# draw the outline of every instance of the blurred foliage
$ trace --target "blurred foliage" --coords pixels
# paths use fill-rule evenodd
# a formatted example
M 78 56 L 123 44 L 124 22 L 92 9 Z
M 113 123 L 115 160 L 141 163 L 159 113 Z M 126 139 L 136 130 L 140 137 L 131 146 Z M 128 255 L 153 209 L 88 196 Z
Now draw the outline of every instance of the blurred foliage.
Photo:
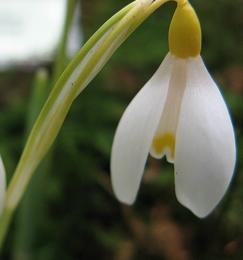
M 203 55 L 210 71 L 219 84 L 230 109 L 237 137 L 238 151 L 238 160 L 232 185 L 219 207 L 207 218 L 202 220 L 198 219 L 176 201 L 174 189 L 173 167 L 167 163 L 149 158 L 144 179 L 135 206 L 129 207 L 119 204 L 111 190 L 109 171 L 110 152 L 114 133 L 120 117 L 126 106 L 135 94 L 149 78 L 162 60 L 168 50 L 167 32 L 175 4 L 169 3 L 158 11 L 120 48 L 106 67 L 75 102 L 56 142 L 52 157 L 52 166 L 48 173 L 48 177 L 41 188 L 45 194 L 44 205 L 36 205 L 44 211 L 38 218 L 39 225 L 36 231 L 33 247 L 35 254 L 31 260 L 40 260 L 115 259 L 119 260 L 188 259 L 241 259 L 243 252 L 243 226 L 242 222 L 243 208 L 243 86 L 242 1 L 213 0 L 215 1 L 192 0 L 201 22 L 203 33 Z M 6 165 L 9 180 L 23 147 L 28 101 L 36 68 L 28 71 L 18 68 L 0 74 L 1 105 L 0 122 L 1 153 Z M 82 24 L 86 40 L 107 19 L 129 1 L 95 0 L 82 0 Z M 1 259 L 28 259 L 23 256 L 15 256 L 13 250 L 14 238 L 18 229 L 16 220 L 12 225 L 5 244 L 5 249 Z M 28 218 L 29 223 L 38 216 L 34 210 Z M 51 74 L 52 64 L 46 64 Z

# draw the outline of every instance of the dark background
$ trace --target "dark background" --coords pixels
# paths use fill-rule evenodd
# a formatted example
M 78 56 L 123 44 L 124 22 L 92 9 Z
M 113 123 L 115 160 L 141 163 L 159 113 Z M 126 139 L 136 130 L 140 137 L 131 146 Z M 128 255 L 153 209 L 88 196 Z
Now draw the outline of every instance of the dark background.
M 243 174 L 243 86 L 242 1 L 214 0 L 215 1 L 196 0 L 192 2 L 201 22 L 203 37 L 202 55 L 209 70 L 218 84 L 230 110 L 236 134 L 238 149 L 236 170 L 230 189 L 217 209 L 208 218 L 201 220 L 196 217 L 178 203 L 175 196 L 174 187 L 173 167 L 164 161 L 149 159 L 142 185 L 136 203 L 131 207 L 124 206 L 117 201 L 111 189 L 109 168 L 111 147 L 114 133 L 120 117 L 128 103 L 154 72 L 168 51 L 167 34 L 170 21 L 175 7 L 175 3 L 168 3 L 147 20 L 121 47 L 102 71 L 74 103 L 54 146 L 34 178 L 38 188 L 28 190 L 25 200 L 26 207 L 21 204 L 10 227 L 1 259 L 29 260 L 43 260 L 114 259 L 121 260 L 166 259 L 170 260 L 191 259 L 241 259 L 243 255 Z M 27 69 L 23 66 L 0 73 L 0 149 L 7 169 L 9 181 L 22 150 L 26 133 L 26 115 L 37 67 Z M 128 2 L 115 0 L 84 0 L 82 4 L 82 27 L 85 39 L 89 38 L 101 24 Z M 52 64 L 42 64 L 52 75 Z

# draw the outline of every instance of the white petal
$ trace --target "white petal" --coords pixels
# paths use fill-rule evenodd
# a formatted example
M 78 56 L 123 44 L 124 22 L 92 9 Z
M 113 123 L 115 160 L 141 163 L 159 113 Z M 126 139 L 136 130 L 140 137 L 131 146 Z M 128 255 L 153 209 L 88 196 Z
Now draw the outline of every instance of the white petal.
M 179 201 L 196 215 L 200 217 L 204 217 L 210 213 L 217 205 L 225 193 L 231 180 L 234 170 L 236 153 L 234 133 L 230 117 L 225 103 L 215 83 L 210 76 L 200 56 L 188 61 L 188 81 L 183 100 L 177 132 L 175 166 L 175 176 L 176 194 Z
M 123 115 L 116 132 L 112 149 L 111 162 L 111 171 L 112 183 L 114 191 L 119 200 L 128 204 L 132 204 L 135 200 L 140 183 L 151 144 L 153 136 L 157 128 L 167 93 L 171 71 L 171 67 L 174 58 L 169 53 L 155 74 L 139 92 L 129 105 Z
M 5 198 L 6 188 L 6 176 L 4 167 L 1 156 L 0 157 L 0 216 L 2 212 L 3 211 Z

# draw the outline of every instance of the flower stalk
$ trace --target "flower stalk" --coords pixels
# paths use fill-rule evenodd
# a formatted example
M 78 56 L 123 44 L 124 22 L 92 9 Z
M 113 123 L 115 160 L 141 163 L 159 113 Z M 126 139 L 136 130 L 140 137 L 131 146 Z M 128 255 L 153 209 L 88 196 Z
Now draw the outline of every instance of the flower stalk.
M 73 59 L 59 78 L 56 83 L 41 111 L 33 127 L 28 139 L 17 167 L 8 187 L 6 196 L 5 207 L 2 215 L 0 219 L 0 247 L 2 247 L 7 230 L 13 214 L 34 172 L 41 161 L 46 154 L 53 143 L 75 98 L 78 96 L 102 68 L 116 50 L 142 22 L 158 8 L 170 0 L 137 0 L 128 5 L 116 14 L 101 27 L 88 41 Z M 183 0 L 178 0 L 177 2 L 186 2 Z

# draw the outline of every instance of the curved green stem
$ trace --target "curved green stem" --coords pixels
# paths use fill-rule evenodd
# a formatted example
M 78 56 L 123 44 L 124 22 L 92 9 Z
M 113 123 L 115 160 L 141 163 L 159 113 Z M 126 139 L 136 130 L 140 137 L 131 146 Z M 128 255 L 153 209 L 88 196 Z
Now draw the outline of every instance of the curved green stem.
M 111 19 L 110 23 L 103 26 L 87 43 L 66 69 L 57 82 L 34 125 L 31 132 L 15 172 L 14 176 L 11 181 L 7 193 L 7 198 L 6 205 L 15 208 L 18 203 L 20 198 L 19 194 L 22 194 L 25 187 L 33 171 L 36 167 L 53 142 L 72 103 L 76 95 L 77 90 L 79 89 L 83 82 L 71 82 L 71 85 L 65 85 L 75 69 L 86 54 L 100 37 L 116 22 L 116 19 Z M 85 79 L 91 72 L 85 68 L 80 75 L 85 75 Z M 112 37 L 115 38 L 116 34 Z M 95 58 L 98 55 L 94 55 Z M 95 59 L 91 59 L 92 62 Z
M 129 10 L 133 8 L 134 3 L 131 3 L 116 14 L 101 27 L 88 41 L 70 63 L 55 85 L 51 93 L 33 127 L 22 154 L 12 179 L 11 180 L 7 192 L 4 210 L 0 218 L 0 249 L 2 248 L 6 233 L 14 211 L 17 206 L 34 171 L 52 143 L 68 111 L 68 109 L 71 105 L 71 102 L 65 109 L 62 109 L 68 101 L 64 102 L 59 109 L 59 114 L 64 110 L 62 116 L 56 124 L 53 124 L 54 129 L 56 126 L 56 134 L 52 136 L 51 140 L 49 140 L 51 133 L 45 123 L 45 120 L 49 113 L 53 105 L 62 91 L 66 82 L 75 69 L 89 51 L 102 36 L 102 35 L 127 14 Z M 41 143 L 43 134 L 47 140 L 46 142 L 50 141 L 49 145 L 42 151 L 42 154 L 38 154 L 41 148 Z M 45 124 L 45 128 L 40 135 L 40 128 Z
M 74 58 L 60 77 L 54 87 L 33 127 L 21 157 L 7 191 L 5 207 L 3 214 L 0 219 L 0 247 L 2 246 L 8 226 L 10 222 L 13 213 L 19 202 L 34 171 L 47 152 L 54 141 L 60 129 L 72 103 L 77 96 L 97 74 L 115 51 L 140 24 L 159 7 L 170 0 L 142 1 L 137 0 L 127 6 L 115 15 L 109 20 L 95 33 Z

